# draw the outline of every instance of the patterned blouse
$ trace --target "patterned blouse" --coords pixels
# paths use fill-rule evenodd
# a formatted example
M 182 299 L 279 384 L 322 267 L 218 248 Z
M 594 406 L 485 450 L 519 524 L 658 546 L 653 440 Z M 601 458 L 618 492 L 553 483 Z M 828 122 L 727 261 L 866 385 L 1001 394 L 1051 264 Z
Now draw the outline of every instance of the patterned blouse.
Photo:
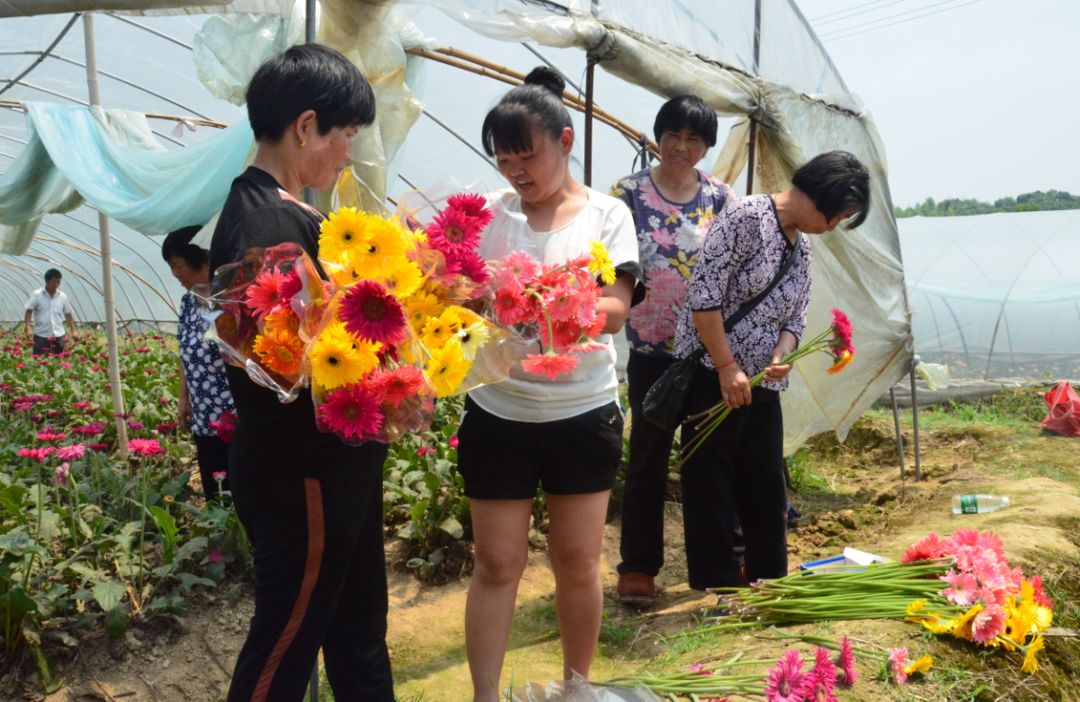
M 189 292 L 183 295 L 178 330 L 181 362 L 184 368 L 192 414 L 192 433 L 198 436 L 212 436 L 217 434 L 209 425 L 227 411 L 236 412 L 225 372 L 225 365 L 215 344 L 202 339 L 210 324 L 200 313 L 193 294 Z
M 646 295 L 643 301 L 633 307 L 625 324 L 626 336 L 631 350 L 645 355 L 671 357 L 679 313 L 686 299 L 687 287 L 698 250 L 717 213 L 733 194 L 729 186 L 698 170 L 701 185 L 695 198 L 685 203 L 674 203 L 666 199 L 657 188 L 647 168 L 616 182 L 609 192 L 625 202 L 633 214 L 638 241 L 640 263 L 643 270 Z
M 700 251 L 689 287 L 688 301 L 679 318 L 674 355 L 679 358 L 689 357 L 702 343 L 693 320 L 692 311 L 720 310 L 725 318 L 731 315 L 745 302 L 764 290 L 772 280 L 792 245 L 780 227 L 774 203 L 770 195 L 751 195 L 732 203 L 719 213 Z M 763 300 L 726 335 L 735 358 L 748 377 L 758 373 L 770 364 L 772 352 L 782 331 L 786 330 L 801 339 L 806 323 L 806 310 L 810 296 L 810 244 L 805 234 L 799 233 L 801 240 L 799 253 L 784 277 Z M 764 382 L 763 387 L 782 391 L 787 385 L 787 378 L 779 382 Z M 707 352 L 700 363 L 711 369 L 715 367 Z

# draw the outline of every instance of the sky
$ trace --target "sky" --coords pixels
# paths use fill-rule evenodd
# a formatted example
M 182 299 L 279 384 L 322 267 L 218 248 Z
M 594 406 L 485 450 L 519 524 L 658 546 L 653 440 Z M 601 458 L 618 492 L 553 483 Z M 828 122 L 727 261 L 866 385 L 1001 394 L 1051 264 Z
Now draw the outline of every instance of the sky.
M 1080 128 L 1080 2 L 1073 0 L 883 0 L 795 0 L 816 31 L 849 88 L 866 104 L 886 147 L 893 203 L 905 207 L 932 197 L 938 200 L 949 197 L 972 198 L 987 201 L 1032 191 L 1054 189 L 1080 194 Z

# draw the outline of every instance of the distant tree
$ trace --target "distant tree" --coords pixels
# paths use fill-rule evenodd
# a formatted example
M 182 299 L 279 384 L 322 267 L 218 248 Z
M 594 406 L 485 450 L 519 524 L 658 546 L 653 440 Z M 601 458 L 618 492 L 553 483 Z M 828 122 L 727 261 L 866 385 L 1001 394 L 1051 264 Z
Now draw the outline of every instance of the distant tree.
M 997 212 L 1019 212 L 1053 210 L 1080 209 L 1080 197 L 1064 191 L 1051 190 L 1026 193 L 1013 197 L 1000 198 L 991 203 L 982 202 L 974 199 L 947 198 L 939 202 L 930 196 L 921 203 L 911 207 L 894 207 L 894 217 L 901 218 L 916 216 L 932 217 L 986 214 Z

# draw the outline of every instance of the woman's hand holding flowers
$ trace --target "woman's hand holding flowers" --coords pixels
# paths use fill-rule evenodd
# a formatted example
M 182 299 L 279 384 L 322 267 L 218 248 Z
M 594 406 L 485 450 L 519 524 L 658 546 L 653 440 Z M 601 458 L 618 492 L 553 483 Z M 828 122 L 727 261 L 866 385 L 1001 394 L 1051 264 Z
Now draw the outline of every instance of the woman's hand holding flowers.
M 718 373 L 723 402 L 729 407 L 733 409 L 751 404 L 751 389 L 748 377 L 735 360 L 733 359 L 726 364 L 719 364 Z

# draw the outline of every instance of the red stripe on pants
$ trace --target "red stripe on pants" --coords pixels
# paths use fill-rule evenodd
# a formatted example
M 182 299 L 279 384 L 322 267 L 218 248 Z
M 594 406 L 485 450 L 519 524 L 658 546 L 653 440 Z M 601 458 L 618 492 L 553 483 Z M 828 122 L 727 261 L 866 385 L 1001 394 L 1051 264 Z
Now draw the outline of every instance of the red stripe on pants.
M 265 702 L 269 692 L 275 673 L 285 653 L 294 640 L 307 612 L 314 589 L 318 580 L 325 544 L 325 532 L 323 514 L 323 502 L 320 482 L 312 478 L 304 478 L 307 520 L 308 542 L 304 574 L 300 589 L 289 618 L 267 660 L 257 682 L 252 695 L 252 702 Z

